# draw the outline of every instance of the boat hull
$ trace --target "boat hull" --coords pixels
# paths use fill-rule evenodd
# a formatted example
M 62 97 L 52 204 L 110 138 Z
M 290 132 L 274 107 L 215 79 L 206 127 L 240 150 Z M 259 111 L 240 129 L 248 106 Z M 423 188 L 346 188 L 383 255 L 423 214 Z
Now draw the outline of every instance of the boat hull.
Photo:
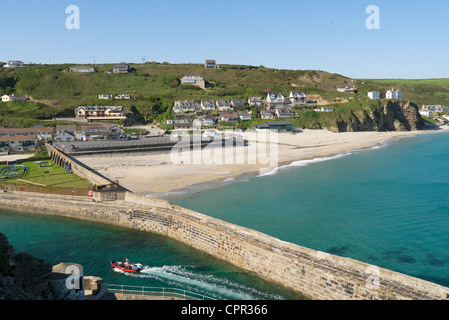
M 110 263 L 113 267 L 119 270 L 126 272 L 132 273 L 136 273 L 140 272 L 141 269 L 142 268 L 133 264 L 129 264 L 128 266 L 125 266 L 125 263 L 119 261 L 115 261 L 111 260 Z

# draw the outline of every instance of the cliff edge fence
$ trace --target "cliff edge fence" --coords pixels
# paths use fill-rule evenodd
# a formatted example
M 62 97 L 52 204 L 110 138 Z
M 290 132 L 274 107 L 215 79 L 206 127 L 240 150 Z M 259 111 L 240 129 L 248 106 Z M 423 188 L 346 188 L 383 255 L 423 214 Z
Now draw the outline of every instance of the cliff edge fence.
M 341 257 L 314 250 L 280 240 L 262 233 L 226 222 L 188 209 L 173 205 L 167 201 L 136 194 L 119 188 L 102 188 L 102 183 L 111 182 L 101 176 L 95 177 L 95 173 L 63 153 L 56 149 L 48 148 L 49 154 L 57 160 L 70 162 L 73 172 L 90 179 L 98 185 L 100 191 L 94 191 L 92 197 L 70 196 L 21 192 L 21 191 L 0 193 L 0 207 L 30 213 L 61 216 L 112 225 L 163 235 L 211 255 L 241 268 L 255 273 L 263 278 L 292 289 L 311 299 L 328 300 L 383 300 L 387 299 L 402 300 L 449 300 L 449 288 L 397 272 L 364 263 L 353 259 Z

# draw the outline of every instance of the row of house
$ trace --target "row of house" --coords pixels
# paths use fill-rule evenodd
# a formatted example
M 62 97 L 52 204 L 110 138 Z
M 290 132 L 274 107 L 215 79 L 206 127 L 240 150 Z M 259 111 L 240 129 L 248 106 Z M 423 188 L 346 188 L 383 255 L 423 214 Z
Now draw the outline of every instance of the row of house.
M 128 94 L 120 94 L 113 96 L 115 95 L 107 94 L 100 94 L 99 96 L 98 94 L 98 99 L 107 100 L 114 100 L 112 99 L 121 100 L 129 100 L 133 98 Z
M 199 103 L 193 100 L 181 100 L 175 101 L 173 109 L 175 113 L 184 113 L 202 111 L 214 111 L 225 112 L 232 111 L 236 108 L 243 107 L 247 105 L 260 107 L 266 105 L 268 110 L 273 110 L 277 108 L 290 108 L 294 106 L 303 105 L 307 105 L 307 96 L 305 92 L 301 91 L 291 91 L 290 95 L 286 98 L 280 93 L 268 93 L 267 97 L 265 100 L 261 97 L 249 97 L 246 102 L 244 99 L 240 99 L 209 101 L 204 100 Z
M 26 151 L 34 151 L 38 145 L 39 141 L 43 141 L 52 139 L 53 134 L 54 130 L 50 127 L 37 126 L 32 128 L 0 128 L 0 152 L 8 152 L 13 151 L 17 152 Z
M 126 74 L 130 72 L 130 67 L 128 64 L 122 63 L 121 64 L 113 65 L 112 70 L 112 73 L 124 74 Z M 72 67 L 74 68 L 70 68 L 70 72 L 87 73 L 92 73 L 96 72 L 94 68 L 92 67 Z M 111 73 L 111 72 L 107 72 L 110 73 Z
M 105 119 L 112 120 L 122 120 L 127 118 L 122 106 L 80 106 L 75 109 L 75 114 L 77 118 L 85 118 L 89 120 L 101 120 Z
M 82 141 L 105 140 L 119 140 L 125 137 L 124 131 L 116 125 L 97 125 L 83 126 L 80 131 L 77 132 L 76 125 L 58 125 L 56 128 L 56 133 L 53 139 L 55 141 Z

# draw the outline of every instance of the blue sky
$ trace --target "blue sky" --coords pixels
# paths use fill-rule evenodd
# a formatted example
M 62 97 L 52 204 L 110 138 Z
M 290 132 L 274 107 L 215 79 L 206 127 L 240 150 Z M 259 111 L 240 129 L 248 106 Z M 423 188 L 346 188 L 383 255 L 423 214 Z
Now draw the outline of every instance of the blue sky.
M 21 60 L 27 63 L 94 63 L 111 63 L 118 62 L 141 63 L 144 56 L 147 61 L 179 63 L 203 63 L 205 59 L 216 59 L 219 64 L 240 64 L 271 67 L 282 69 L 315 69 L 338 73 L 355 78 L 436 78 L 449 77 L 449 63 L 447 57 L 449 49 L 449 1 L 435 0 L 422 1 L 408 0 L 322 0 L 310 1 L 296 0 L 260 1 L 244 0 L 213 1 L 193 0 L 188 1 L 170 0 L 161 1 L 145 0 L 118 1 L 90 0 L 24 0 L 20 1 L 2 0 L 3 13 L 0 22 L 4 43 L 0 48 L 0 61 Z M 66 8 L 70 5 L 77 5 L 80 10 L 80 30 L 70 30 L 66 29 Z M 368 16 L 365 9 L 370 5 L 376 5 L 380 10 L 380 30 L 368 30 L 364 24 Z

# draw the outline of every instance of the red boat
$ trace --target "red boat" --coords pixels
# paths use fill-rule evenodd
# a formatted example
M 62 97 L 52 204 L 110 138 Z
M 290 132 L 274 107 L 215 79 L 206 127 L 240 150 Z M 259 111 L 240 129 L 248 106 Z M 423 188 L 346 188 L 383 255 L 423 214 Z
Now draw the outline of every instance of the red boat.
M 140 272 L 142 268 L 142 265 L 137 263 L 135 264 L 129 263 L 128 261 L 126 262 L 122 262 L 118 261 L 110 260 L 110 264 L 115 268 L 122 271 L 126 272 L 135 273 Z

